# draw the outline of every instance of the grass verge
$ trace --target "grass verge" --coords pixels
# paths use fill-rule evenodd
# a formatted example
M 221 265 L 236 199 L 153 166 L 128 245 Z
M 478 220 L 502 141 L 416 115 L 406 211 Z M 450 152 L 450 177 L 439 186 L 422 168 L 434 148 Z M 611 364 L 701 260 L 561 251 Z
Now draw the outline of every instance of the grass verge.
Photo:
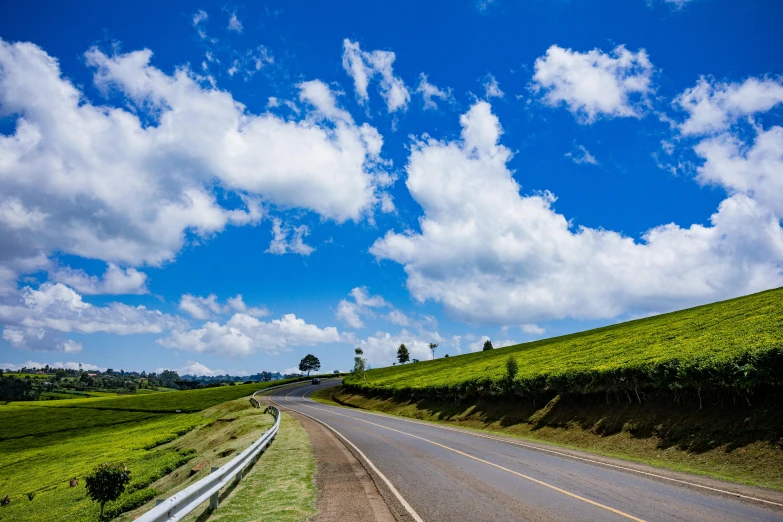
M 271 522 L 304 522 L 316 514 L 316 491 L 314 479 L 315 465 L 310 443 L 306 432 L 296 419 L 283 412 L 279 434 L 261 458 L 236 487 L 225 492 L 218 509 L 210 515 L 207 504 L 187 517 L 186 521 L 247 522 L 261 520 Z
M 340 387 L 321 390 L 311 395 L 315 401 L 336 405 L 349 406 L 428 421 L 517 437 L 634 461 L 672 470 L 699 474 L 725 480 L 783 491 L 783 439 L 778 434 L 782 421 L 780 408 L 775 405 L 758 405 L 750 415 L 746 408 L 730 409 L 713 406 L 704 408 L 653 401 L 610 403 L 591 397 L 556 398 L 542 407 L 534 407 L 527 404 L 480 401 L 470 404 L 424 400 L 417 401 L 359 395 Z

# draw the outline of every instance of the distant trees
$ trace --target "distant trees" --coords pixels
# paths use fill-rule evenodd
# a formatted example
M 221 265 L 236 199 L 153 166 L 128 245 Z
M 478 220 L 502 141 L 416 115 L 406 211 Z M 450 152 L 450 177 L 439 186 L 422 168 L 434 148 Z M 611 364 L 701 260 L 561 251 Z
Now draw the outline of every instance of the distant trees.
M 483 347 L 483 351 L 493 350 L 493 346 L 490 340 L 488 339 L 487 339 L 484 344 Z
M 63 369 L 58 369 L 55 373 L 56 380 L 59 381 L 66 377 L 67 377 L 67 372 Z
M 177 372 L 169 370 L 165 370 L 158 376 L 158 380 L 161 386 L 169 388 L 177 388 L 177 382 L 182 380 L 181 379 Z
M 410 360 L 410 355 L 409 351 L 405 345 L 401 344 L 397 351 L 397 358 L 399 363 L 403 364 Z
M 438 344 L 434 343 L 430 343 L 429 346 L 430 351 L 431 350 L 433 360 L 435 357 L 435 350 L 438 346 Z
M 104 510 L 106 502 L 113 501 L 117 499 L 124 491 L 126 486 L 130 481 L 130 472 L 124 464 L 118 463 L 102 463 L 93 472 L 93 473 L 85 478 L 86 487 L 88 495 L 92 500 L 100 503 L 100 519 L 104 520 Z
M 39 393 L 34 387 L 30 379 L 22 379 L 11 376 L 7 376 L 0 374 L 0 401 L 19 401 L 34 400 L 38 398 Z
M 318 358 L 311 354 L 307 354 L 299 363 L 299 370 L 303 372 L 307 372 L 307 376 L 309 377 L 310 371 L 316 371 L 320 369 L 320 362 Z

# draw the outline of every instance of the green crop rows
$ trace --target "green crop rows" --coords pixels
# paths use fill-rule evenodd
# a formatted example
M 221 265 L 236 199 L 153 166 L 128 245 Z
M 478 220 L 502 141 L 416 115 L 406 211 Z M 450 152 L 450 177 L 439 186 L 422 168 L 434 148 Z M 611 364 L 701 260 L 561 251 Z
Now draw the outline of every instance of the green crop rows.
M 194 457 L 191 452 L 159 446 L 213 420 L 209 415 L 197 413 L 222 403 L 247 396 L 260 389 L 283 382 L 274 382 L 135 396 L 13 403 L 0 407 L 0 498 L 9 494 L 12 504 L 0 508 L 0 521 L 38 520 L 89 521 L 98 519 L 98 507 L 86 497 L 83 478 L 99 463 L 110 461 L 124 462 L 132 472 L 132 481 L 127 491 L 118 501 L 106 506 L 110 513 L 116 514 L 142 504 L 157 494 L 148 485 Z M 75 477 L 81 481 L 78 487 L 70 489 L 68 481 Z
M 569 335 L 483 352 L 366 371 L 366 382 L 353 374 L 345 379 L 346 386 L 355 391 L 374 392 L 401 397 L 461 398 L 510 394 L 534 399 L 541 394 L 611 392 L 642 397 L 644 390 L 727 390 L 734 394 L 746 396 L 762 389 L 781 389 L 783 385 L 783 288 L 741 298 Z M 510 354 L 518 361 L 519 371 L 514 380 L 506 376 L 506 361 Z

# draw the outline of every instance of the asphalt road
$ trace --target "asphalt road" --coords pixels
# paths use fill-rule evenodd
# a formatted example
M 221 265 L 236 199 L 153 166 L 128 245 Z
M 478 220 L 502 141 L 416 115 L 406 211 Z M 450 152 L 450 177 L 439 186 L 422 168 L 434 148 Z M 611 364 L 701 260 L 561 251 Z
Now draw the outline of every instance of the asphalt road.
M 407 518 L 429 522 L 480 521 L 625 521 L 632 520 L 655 521 L 672 520 L 695 521 L 783 521 L 783 508 L 757 501 L 732 497 L 598 464 L 524 448 L 505 441 L 486 438 L 471 433 L 363 411 L 319 404 L 305 396 L 320 388 L 338 384 L 334 381 L 279 390 L 272 394 L 273 401 L 328 425 L 357 449 L 388 482 L 396 499 L 409 506 Z

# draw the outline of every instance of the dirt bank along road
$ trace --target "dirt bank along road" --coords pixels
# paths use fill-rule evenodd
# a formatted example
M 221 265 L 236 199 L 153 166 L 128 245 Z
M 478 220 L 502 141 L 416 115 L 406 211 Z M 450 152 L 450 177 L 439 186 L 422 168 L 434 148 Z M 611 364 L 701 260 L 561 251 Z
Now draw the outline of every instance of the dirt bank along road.
M 593 462 L 588 454 L 564 454 L 527 447 L 526 442 L 423 423 L 413 420 L 324 405 L 307 398 L 308 394 L 322 387 L 338 385 L 338 381 L 328 381 L 318 385 L 307 384 L 275 391 L 270 399 L 302 420 L 311 437 L 319 466 L 320 508 L 319 521 L 406 520 L 431 522 L 528 520 L 533 521 L 628 521 L 686 520 L 691 521 L 783 521 L 783 496 L 775 492 L 739 486 L 647 468 L 647 473 L 625 469 L 622 461 Z

